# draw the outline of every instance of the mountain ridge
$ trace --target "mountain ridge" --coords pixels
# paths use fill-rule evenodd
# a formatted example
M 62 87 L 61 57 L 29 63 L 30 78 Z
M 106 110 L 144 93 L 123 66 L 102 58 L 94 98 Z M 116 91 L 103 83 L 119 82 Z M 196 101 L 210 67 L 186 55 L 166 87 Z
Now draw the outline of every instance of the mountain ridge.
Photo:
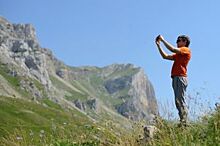
M 149 120 L 153 118 L 158 112 L 156 99 L 153 87 L 146 75 L 145 75 L 144 70 L 131 64 L 114 64 L 103 67 L 90 66 L 74 67 L 66 65 L 55 57 L 50 49 L 44 48 L 41 47 L 36 37 L 36 33 L 32 24 L 12 24 L 4 18 L 0 16 L 0 49 L 1 53 L 0 58 L 1 66 L 0 71 L 1 86 L 8 87 L 0 89 L 2 95 L 6 96 L 26 98 L 34 101 L 38 101 L 47 98 L 54 102 L 59 104 L 66 108 L 76 108 L 94 118 L 98 117 L 99 113 L 103 113 L 109 111 L 121 115 L 126 118 L 133 120 L 139 120 L 144 119 Z

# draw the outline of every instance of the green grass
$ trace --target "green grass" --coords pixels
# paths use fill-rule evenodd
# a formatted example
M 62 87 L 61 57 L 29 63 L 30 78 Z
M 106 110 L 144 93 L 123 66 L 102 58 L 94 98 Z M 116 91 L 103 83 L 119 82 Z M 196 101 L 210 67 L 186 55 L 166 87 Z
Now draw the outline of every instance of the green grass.
M 6 66 L 1 64 L 0 67 L 0 74 L 8 81 L 11 86 L 12 87 L 24 97 L 30 97 L 30 94 L 26 91 L 21 89 L 20 86 L 20 82 L 23 78 L 19 76 L 14 76 L 10 75 L 10 69 Z
M 65 85 L 57 79 L 55 77 L 51 76 L 50 77 L 50 78 L 52 82 L 53 85 L 57 87 L 57 88 L 61 90 L 66 91 L 72 95 L 65 95 L 65 97 L 66 99 L 72 101 L 70 100 L 81 99 L 83 101 L 87 99 L 88 95 L 86 93 L 82 94 L 73 90 L 69 87 Z
M 110 79 L 114 77 L 130 76 L 131 76 L 135 74 L 140 70 L 136 68 L 127 68 L 127 69 L 116 71 L 112 73 L 112 74 L 107 77 L 107 79 Z
M 181 146 L 196 145 L 218 146 L 220 142 L 220 108 L 217 108 L 213 113 L 203 117 L 199 120 L 190 123 L 188 127 L 184 128 L 179 128 L 176 122 L 169 121 L 158 118 L 156 125 L 158 130 L 152 141 L 141 143 L 136 141 L 143 135 L 143 127 L 146 123 L 135 122 L 130 130 L 122 127 L 131 124 L 131 121 L 125 121 L 121 123 L 120 117 L 113 117 L 105 112 L 106 113 L 99 114 L 101 120 L 94 124 L 87 116 L 76 110 L 65 110 L 55 103 L 48 99 L 44 99 L 37 104 L 26 100 L 0 96 L 0 145 L 20 145 L 24 146 L 29 145 L 47 145 L 58 146 L 62 145 L 66 146 L 91 145 L 130 145 L 135 146 L 142 145 L 165 146 L 175 145 Z
M 47 98 L 43 98 L 41 101 L 41 103 L 43 103 L 47 105 L 48 107 L 59 110 L 62 110 L 61 106 L 55 103 Z
M 210 115 L 205 116 L 200 120 L 192 122 L 191 121 L 187 127 L 179 127 L 177 123 L 169 121 L 162 120 L 158 120 L 157 127 L 159 129 L 157 133 L 154 138 L 153 143 L 152 141 L 151 145 L 160 145 L 162 146 L 167 145 L 172 145 L 189 146 L 193 145 L 198 146 L 219 146 L 220 144 L 220 108 L 219 108 Z
M 0 125 L 0 145 L 20 145 L 24 146 L 29 145 L 44 145 L 48 144 L 55 145 L 99 145 L 102 143 L 108 143 L 113 145 L 119 141 L 119 139 L 112 130 L 110 129 L 114 127 L 100 127 L 101 124 L 96 124 L 89 119 L 88 117 L 77 110 L 69 110 L 63 109 L 58 105 L 47 99 L 42 100 L 41 103 L 36 103 L 26 100 L 0 96 L 0 118 L 1 116 Z M 43 105 L 46 104 L 47 106 Z
M 6 79 L 7 79 L 8 82 L 15 87 L 19 87 L 20 81 L 21 80 L 17 77 L 16 77 L 9 75 L 10 70 L 4 65 L 0 65 L 0 74 Z
M 1 102 L 1 111 L 0 111 L 2 119 L 0 122 L 1 125 L 6 126 L 10 126 L 11 128 L 5 130 L 9 130 L 9 131 L 13 130 L 13 125 L 16 129 L 16 126 L 20 126 L 29 127 L 31 126 L 36 127 L 40 126 L 39 127 L 43 126 L 48 128 L 52 119 L 61 124 L 64 122 L 69 121 L 69 120 L 71 116 L 62 109 L 57 105 L 50 102 L 46 100 L 42 101 L 44 102 L 49 106 L 47 107 L 41 105 L 43 104 L 37 104 L 33 102 L 29 102 L 25 100 L 21 99 L 15 99 L 6 97 L 2 97 L 0 98 Z M 6 133 L 0 133 L 1 135 Z M 84 117 L 81 114 L 80 116 Z
M 99 78 L 96 77 L 96 75 L 90 74 L 86 75 L 88 76 L 79 76 L 77 81 L 85 88 L 86 88 L 90 95 L 91 96 L 97 96 L 98 92 L 97 94 L 97 87 L 100 86 L 99 82 L 101 82 Z

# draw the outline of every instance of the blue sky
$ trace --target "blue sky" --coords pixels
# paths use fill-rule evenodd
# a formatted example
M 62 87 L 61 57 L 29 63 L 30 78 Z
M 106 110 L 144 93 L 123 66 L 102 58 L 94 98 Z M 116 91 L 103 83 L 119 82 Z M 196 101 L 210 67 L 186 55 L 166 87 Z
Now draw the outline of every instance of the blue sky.
M 177 36 L 181 34 L 186 34 L 190 36 L 191 42 L 192 58 L 188 68 L 188 75 L 189 79 L 188 94 L 198 99 L 207 106 L 213 107 L 215 102 L 219 101 L 220 93 L 219 86 L 220 80 L 219 76 L 220 72 L 219 66 L 220 60 L 219 36 L 220 32 L 220 21 L 219 17 L 220 13 L 220 1 L 216 0 L 205 1 L 197 0 L 156 0 L 61 0 L 36 0 L 38 1 L 22 0 L 17 1 L 11 0 L 0 0 L 0 15 L 14 23 L 32 23 L 36 29 L 37 36 L 41 46 L 52 50 L 56 57 L 71 66 L 80 66 L 89 65 L 101 67 L 115 63 L 131 63 L 143 68 L 154 87 L 158 101 L 163 105 L 170 104 L 168 108 L 175 111 L 173 93 L 171 86 L 170 70 L 173 62 L 164 60 L 161 58 L 154 42 L 155 37 L 161 33 L 171 44 L 175 45 Z M 163 47 L 168 54 L 169 52 Z

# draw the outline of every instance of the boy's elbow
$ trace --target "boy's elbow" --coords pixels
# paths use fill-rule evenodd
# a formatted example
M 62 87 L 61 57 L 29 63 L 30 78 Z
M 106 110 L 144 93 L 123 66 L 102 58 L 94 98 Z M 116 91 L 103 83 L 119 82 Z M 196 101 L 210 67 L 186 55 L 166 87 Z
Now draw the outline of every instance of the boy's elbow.
M 164 56 L 163 55 L 163 59 L 172 60 L 174 59 L 170 56 L 168 55 Z
M 167 59 L 167 56 L 165 55 L 162 56 L 163 59 Z

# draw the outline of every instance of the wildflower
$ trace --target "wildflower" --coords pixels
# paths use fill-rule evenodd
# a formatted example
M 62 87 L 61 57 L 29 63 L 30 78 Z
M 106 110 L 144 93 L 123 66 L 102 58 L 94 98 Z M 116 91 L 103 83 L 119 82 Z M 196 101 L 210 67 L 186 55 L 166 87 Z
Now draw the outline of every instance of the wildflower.
M 39 136 L 42 138 L 44 135 L 45 131 L 44 130 L 40 130 L 40 132 Z
M 99 128 L 96 129 L 101 131 L 101 128 L 97 127 Z
M 16 139 L 19 140 L 23 140 L 23 138 L 19 136 L 17 136 Z
M 33 130 L 32 132 L 31 130 L 29 135 L 32 137 L 34 135 Z
M 41 134 L 39 135 L 41 139 L 44 135 L 42 134 Z

